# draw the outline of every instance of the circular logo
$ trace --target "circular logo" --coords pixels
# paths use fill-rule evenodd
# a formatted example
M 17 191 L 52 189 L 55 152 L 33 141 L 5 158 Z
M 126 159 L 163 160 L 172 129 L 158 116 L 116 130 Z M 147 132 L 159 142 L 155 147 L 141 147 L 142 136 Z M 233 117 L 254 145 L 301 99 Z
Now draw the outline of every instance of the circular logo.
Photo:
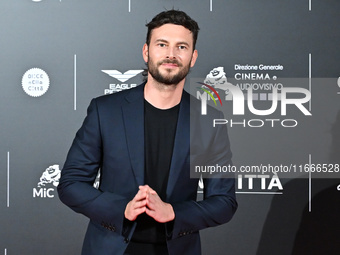
M 22 78 L 22 86 L 24 91 L 30 96 L 35 97 L 39 97 L 46 93 L 49 87 L 50 82 L 47 74 L 44 70 L 37 68 L 32 68 L 25 72 L 25 73 Z

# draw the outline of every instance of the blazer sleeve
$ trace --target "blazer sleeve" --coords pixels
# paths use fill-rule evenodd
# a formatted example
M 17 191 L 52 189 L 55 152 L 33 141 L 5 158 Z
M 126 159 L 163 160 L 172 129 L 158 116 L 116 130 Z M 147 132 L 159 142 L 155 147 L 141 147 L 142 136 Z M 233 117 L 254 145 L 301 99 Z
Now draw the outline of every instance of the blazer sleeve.
M 195 201 L 191 200 L 172 204 L 175 214 L 175 219 L 172 224 L 172 233 L 168 234 L 168 238 L 172 239 L 184 236 L 198 231 L 202 229 L 223 224 L 231 220 L 238 206 L 235 193 L 235 179 L 233 173 L 224 173 L 222 174 L 208 175 L 203 178 L 204 188 L 204 199 L 201 201 Z M 209 156 L 204 156 L 206 166 L 217 166 L 215 165 L 225 166 L 232 165 L 231 157 L 232 157 L 227 129 L 225 125 L 219 125 L 215 130 L 213 138 L 211 139 L 210 144 L 204 152 Z M 223 114 L 221 112 L 219 118 L 223 118 Z
M 122 233 L 124 217 L 124 212 L 128 199 L 122 196 L 108 192 L 103 192 L 93 187 L 94 181 L 101 166 L 102 152 L 102 143 L 98 112 L 96 99 L 92 99 L 87 111 L 87 115 L 81 127 L 77 133 L 67 156 L 67 158 L 61 173 L 60 181 L 58 187 L 58 194 L 61 201 L 75 211 L 88 217 L 93 221 L 106 227 L 109 226 L 111 231 Z

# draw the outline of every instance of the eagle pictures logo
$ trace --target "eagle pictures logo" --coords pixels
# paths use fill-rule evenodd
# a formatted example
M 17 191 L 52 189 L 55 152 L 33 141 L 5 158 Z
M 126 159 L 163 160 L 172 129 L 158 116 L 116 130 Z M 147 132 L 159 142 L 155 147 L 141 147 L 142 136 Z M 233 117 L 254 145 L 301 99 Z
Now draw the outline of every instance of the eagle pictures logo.
M 129 70 L 124 73 L 121 72 L 117 70 L 103 70 L 101 71 L 116 79 L 122 83 L 113 83 L 109 85 L 109 89 L 105 89 L 104 92 L 104 94 L 110 94 L 124 90 L 132 88 L 137 86 L 137 84 L 133 83 L 126 83 L 127 81 L 144 71 L 142 70 Z

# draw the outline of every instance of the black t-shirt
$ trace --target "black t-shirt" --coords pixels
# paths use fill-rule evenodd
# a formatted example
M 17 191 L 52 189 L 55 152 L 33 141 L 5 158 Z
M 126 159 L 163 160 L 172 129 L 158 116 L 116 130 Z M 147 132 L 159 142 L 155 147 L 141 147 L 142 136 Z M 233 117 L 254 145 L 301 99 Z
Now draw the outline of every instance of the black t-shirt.
M 144 109 L 145 118 L 144 116 L 145 156 L 145 183 L 155 190 L 164 202 L 166 198 L 166 191 L 172 155 L 176 130 L 179 109 L 179 105 L 177 105 L 172 108 L 163 110 L 156 108 L 145 100 Z M 134 234 L 131 242 L 159 244 L 166 244 L 165 225 L 166 224 L 157 222 L 152 218 L 144 213 L 138 216 L 136 220 L 137 224 Z
M 171 162 L 178 115 L 179 105 L 169 109 L 163 110 L 156 108 L 146 101 L 145 102 L 145 183 L 155 190 L 163 201 L 165 200 L 168 177 Z

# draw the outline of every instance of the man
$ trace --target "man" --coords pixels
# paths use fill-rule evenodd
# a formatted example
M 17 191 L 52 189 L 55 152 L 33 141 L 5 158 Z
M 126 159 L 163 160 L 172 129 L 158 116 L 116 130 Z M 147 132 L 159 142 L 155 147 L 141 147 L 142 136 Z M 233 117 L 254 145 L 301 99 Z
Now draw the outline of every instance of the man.
M 222 127 L 200 136 L 190 144 L 190 136 L 200 135 L 206 122 L 194 117 L 195 131 L 190 133 L 190 95 L 183 90 L 186 76 L 198 57 L 195 45 L 199 28 L 196 22 L 183 12 L 171 10 L 158 14 L 148 25 L 147 39 L 143 49 L 143 57 L 148 66 L 147 82 L 135 88 L 118 93 L 93 99 L 88 109 L 88 114 L 74 140 L 63 169 L 58 190 L 60 199 L 75 211 L 91 218 L 82 249 L 82 255 L 122 255 L 147 254 L 194 255 L 201 254 L 199 230 L 227 222 L 231 219 L 237 207 L 235 196 L 234 179 L 220 178 L 204 179 L 204 200 L 196 202 L 198 179 L 190 178 L 190 161 L 202 163 L 202 158 L 207 158 L 210 164 L 231 164 L 231 155 L 226 128 Z M 99 189 L 92 188 L 99 168 L 101 172 Z M 211 118 L 222 116 L 211 108 Z M 195 111 L 194 115 L 199 117 L 199 111 Z

